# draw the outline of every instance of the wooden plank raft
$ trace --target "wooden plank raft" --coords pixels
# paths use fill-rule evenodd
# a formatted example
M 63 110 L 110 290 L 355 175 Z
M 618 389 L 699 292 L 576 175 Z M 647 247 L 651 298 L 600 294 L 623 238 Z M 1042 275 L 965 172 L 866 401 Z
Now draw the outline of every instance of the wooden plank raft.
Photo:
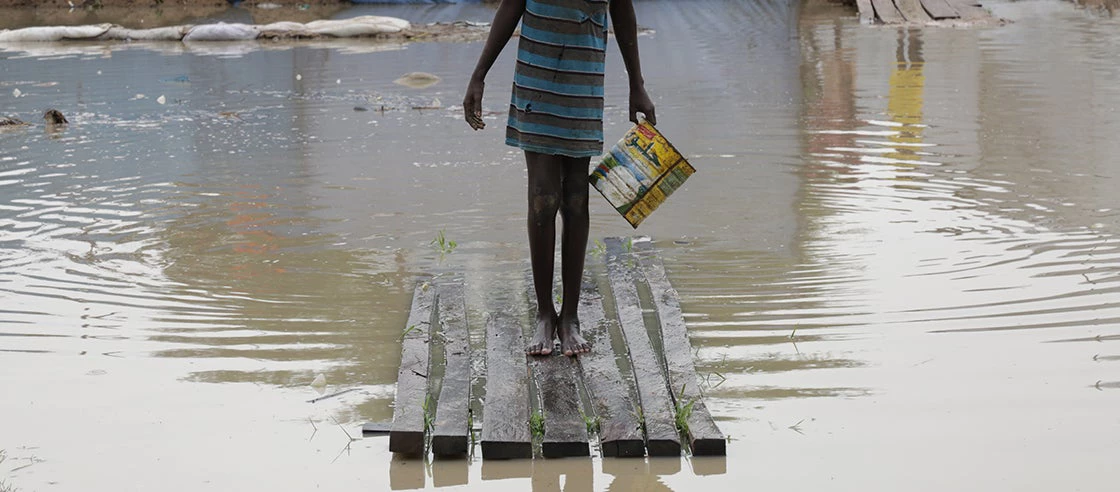
M 866 24 L 875 23 L 893 25 L 918 25 L 979 26 L 1001 24 L 1003 20 L 995 17 L 976 0 L 856 0 L 856 6 L 858 10 L 861 23 Z
M 533 458 L 535 439 L 544 458 L 589 457 L 594 436 L 603 457 L 681 456 L 683 436 L 692 455 L 726 455 L 726 442 L 703 401 L 678 296 L 669 281 L 662 263 L 648 242 L 607 238 L 605 259 L 594 269 L 607 272 L 601 282 L 589 273 L 582 281 L 579 313 L 583 334 L 594 346 L 590 353 L 577 356 L 525 356 L 525 333 L 532 330 L 527 295 L 514 291 L 525 287 L 519 284 L 485 298 L 504 299 L 506 304 L 489 306 L 485 330 L 485 381 L 482 411 L 481 453 L 484 460 Z M 390 434 L 390 451 L 403 455 L 423 455 L 430 451 L 438 457 L 469 457 L 475 441 L 468 423 L 472 403 L 470 338 L 462 283 L 423 284 L 415 289 L 406 329 L 402 337 L 402 357 Z M 530 429 L 530 377 L 535 381 L 545 426 L 535 437 Z M 657 316 L 657 330 L 648 328 L 639 297 L 639 285 L 648 286 Z M 443 377 L 429 384 L 428 378 L 434 341 L 443 341 Z M 597 285 L 609 286 L 615 309 L 609 313 Z M 448 480 L 461 484 L 460 469 L 449 470 Z

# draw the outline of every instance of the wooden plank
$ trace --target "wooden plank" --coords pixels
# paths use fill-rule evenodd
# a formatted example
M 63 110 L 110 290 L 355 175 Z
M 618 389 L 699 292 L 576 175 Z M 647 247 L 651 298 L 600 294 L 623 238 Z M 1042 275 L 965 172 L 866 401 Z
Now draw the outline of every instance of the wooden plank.
M 521 324 L 507 312 L 494 310 L 487 324 L 486 347 L 486 375 L 482 440 L 483 459 L 505 459 L 532 458 L 531 434 L 528 426 L 529 414 L 528 372 Z
M 934 19 L 938 20 L 959 18 L 960 14 L 945 0 L 920 0 L 923 7 L 930 15 Z
M 586 276 L 583 280 L 578 316 L 584 329 L 582 334 L 592 345 L 592 351 L 577 358 L 583 382 L 599 424 L 598 432 L 601 451 L 604 457 L 644 457 L 645 447 L 635 406 L 615 360 L 602 301 L 602 297 L 594 283 Z
M 691 411 L 687 419 L 690 448 L 694 456 L 726 456 L 726 441 L 706 407 L 700 387 L 700 379 L 696 371 L 692 356 L 692 348 L 680 305 L 679 295 L 669 282 L 662 262 L 648 240 L 634 242 L 633 249 L 638 253 L 639 263 L 649 286 L 658 316 L 663 342 L 663 352 L 670 384 L 677 407 L 682 407 L 691 403 Z
M 635 284 L 631 271 L 633 255 L 624 249 L 623 242 L 618 238 L 607 238 L 607 269 L 622 333 L 625 338 L 637 388 L 640 412 L 644 419 L 647 450 L 650 456 L 679 456 L 681 451 L 679 438 L 675 425 L 674 412 L 660 363 L 655 354 L 642 316 Z
M 425 281 L 416 287 L 409 316 L 402 339 L 402 356 L 398 374 L 394 407 L 393 425 L 390 431 L 390 452 L 419 456 L 425 451 L 425 413 L 428 384 L 427 380 L 430 361 L 429 347 L 434 290 Z
M 876 15 L 883 24 L 900 24 L 905 22 L 903 16 L 899 13 L 892 0 L 871 0 Z
M 362 425 L 362 429 L 363 435 L 387 435 L 391 432 L 392 422 L 368 422 Z
M 960 15 L 960 19 L 970 21 L 984 20 L 992 17 L 988 11 L 982 7 L 977 0 L 946 0 Z
M 894 0 L 896 7 L 906 20 L 911 23 L 927 23 L 932 21 L 932 19 L 922 6 L 920 0 Z
M 578 392 L 576 369 L 574 358 L 557 353 L 547 356 L 530 357 L 530 364 L 539 393 L 539 398 L 544 419 L 544 433 L 542 441 L 542 453 L 545 458 L 554 458 L 591 455 L 588 440 L 587 426 L 581 414 L 581 403 Z
M 860 23 L 865 25 L 874 23 L 875 15 L 871 0 L 856 0 L 859 15 Z
M 438 315 L 444 347 L 445 358 L 444 373 L 438 399 L 437 412 L 434 422 L 431 443 L 433 454 L 440 456 L 466 455 L 469 450 L 469 437 L 468 420 L 471 384 L 470 351 L 463 290 L 463 285 L 450 283 L 438 285 Z

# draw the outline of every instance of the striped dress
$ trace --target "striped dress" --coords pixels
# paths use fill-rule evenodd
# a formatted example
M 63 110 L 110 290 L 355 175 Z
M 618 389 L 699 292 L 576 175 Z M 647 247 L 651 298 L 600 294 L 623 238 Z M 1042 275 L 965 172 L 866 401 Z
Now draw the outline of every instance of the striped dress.
M 609 0 L 527 0 L 522 25 L 505 143 L 525 150 L 544 154 L 584 157 L 601 155 L 603 146 L 603 88 Z

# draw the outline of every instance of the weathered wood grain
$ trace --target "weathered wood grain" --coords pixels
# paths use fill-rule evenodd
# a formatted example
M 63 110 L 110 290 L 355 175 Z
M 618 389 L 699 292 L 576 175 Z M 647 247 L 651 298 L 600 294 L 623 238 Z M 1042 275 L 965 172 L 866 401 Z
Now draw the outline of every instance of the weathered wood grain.
M 647 450 L 650 456 L 679 456 L 681 451 L 679 437 L 675 427 L 674 412 L 661 365 L 654 352 L 641 312 L 637 291 L 631 271 L 634 265 L 633 254 L 625 249 L 621 239 L 609 237 L 606 241 L 607 251 L 607 268 L 621 329 L 627 344 L 639 400 L 640 413 L 644 419 Z
M 588 440 L 587 426 L 581 414 L 581 403 L 578 391 L 575 359 L 554 352 L 552 355 L 530 357 L 530 364 L 539 394 L 539 398 L 544 419 L 544 433 L 541 445 L 544 458 L 553 458 L 591 455 Z
M 934 20 L 938 20 L 959 18 L 960 14 L 945 0 L 921 0 L 921 4 Z
M 876 15 L 883 24 L 900 24 L 905 22 L 905 20 L 894 4 L 893 0 L 871 0 Z
M 637 255 L 641 270 L 649 286 L 658 316 L 662 339 L 663 351 L 670 385 L 677 408 L 681 408 L 691 404 L 691 411 L 686 418 L 692 455 L 713 455 L 720 456 L 726 454 L 726 439 L 715 423 L 704 403 L 698 375 L 692 358 L 692 348 L 680 305 L 679 295 L 669 282 L 663 263 L 649 241 L 634 241 L 633 248 Z
M 875 14 L 874 9 L 870 0 L 856 0 L 860 22 L 862 24 L 868 25 L 869 24 L 873 24 L 875 20 Z
M 578 313 L 584 336 L 592 345 L 592 351 L 577 358 L 583 382 L 599 424 L 598 433 L 601 451 L 604 457 L 643 457 L 646 451 L 636 409 L 627 385 L 623 380 L 611 347 L 611 341 L 601 295 L 596 286 L 590 279 L 584 277 Z
M 429 351 L 434 290 L 425 282 L 416 287 L 408 320 L 402 338 L 402 356 L 398 374 L 394 407 L 394 413 L 389 446 L 391 452 L 417 456 L 425 451 L 425 402 L 427 397 L 430 356 Z
M 459 284 L 448 283 L 437 286 L 438 303 L 438 316 L 442 338 L 444 343 L 444 373 L 440 390 L 431 441 L 432 453 L 438 456 L 466 455 L 469 450 L 469 438 L 468 419 L 471 385 L 470 353 L 463 287 Z
M 911 23 L 926 23 L 932 21 L 932 19 L 922 6 L 920 0 L 894 0 L 896 7 L 906 20 Z
M 529 414 L 528 371 L 522 332 L 519 320 L 508 313 L 496 310 L 492 313 L 487 325 L 486 347 L 486 376 L 482 438 L 483 459 L 503 459 L 532 458 L 531 434 L 528 426 Z

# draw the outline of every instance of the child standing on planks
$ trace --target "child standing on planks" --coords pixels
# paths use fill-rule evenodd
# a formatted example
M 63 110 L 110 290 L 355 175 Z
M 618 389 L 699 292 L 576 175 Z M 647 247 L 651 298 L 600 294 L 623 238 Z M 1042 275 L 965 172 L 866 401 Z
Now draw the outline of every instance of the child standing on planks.
M 604 63 L 609 13 L 630 82 L 629 120 L 638 123 L 637 112 L 656 125 L 654 107 L 644 87 L 637 45 L 637 24 L 632 0 L 501 0 L 491 30 L 469 84 L 463 104 L 467 123 L 476 131 L 485 128 L 481 110 L 485 76 L 521 20 L 522 26 L 506 134 L 506 144 L 524 149 L 528 175 L 528 231 L 531 262 L 538 310 L 534 335 L 525 351 L 534 355 L 550 355 L 557 337 L 564 356 L 590 352 L 591 346 L 581 335 L 577 312 L 588 237 L 588 177 L 590 158 L 602 153 Z M 552 299 L 556 218 L 558 211 L 564 224 L 561 242 L 563 303 L 557 314 Z

